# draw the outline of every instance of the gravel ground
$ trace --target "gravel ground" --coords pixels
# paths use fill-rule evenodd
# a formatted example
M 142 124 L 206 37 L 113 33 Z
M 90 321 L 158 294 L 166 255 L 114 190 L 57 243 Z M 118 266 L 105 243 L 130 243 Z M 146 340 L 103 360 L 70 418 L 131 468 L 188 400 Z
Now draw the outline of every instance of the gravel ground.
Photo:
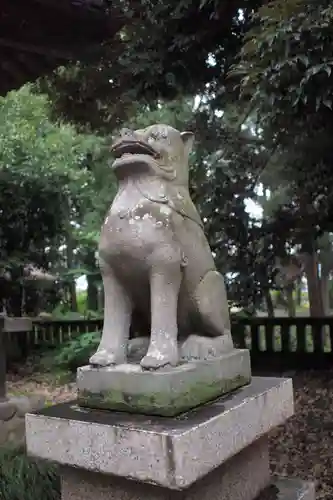
M 332 500 L 333 494 L 333 370 L 322 372 L 309 372 L 293 375 L 295 394 L 295 415 L 284 425 L 274 430 L 270 435 L 271 471 L 280 475 L 295 476 L 316 482 L 317 500 Z M 9 374 L 7 384 L 8 392 L 16 394 L 34 394 L 43 395 L 50 402 L 62 402 L 76 398 L 75 384 L 69 383 L 51 382 L 51 378 L 44 375 L 32 374 L 22 377 L 22 374 Z
M 296 476 L 316 482 L 316 499 L 332 500 L 333 494 L 333 370 L 323 372 L 308 372 L 293 376 L 295 399 L 295 415 L 284 424 L 271 433 L 270 440 L 271 465 L 273 472 L 283 475 Z

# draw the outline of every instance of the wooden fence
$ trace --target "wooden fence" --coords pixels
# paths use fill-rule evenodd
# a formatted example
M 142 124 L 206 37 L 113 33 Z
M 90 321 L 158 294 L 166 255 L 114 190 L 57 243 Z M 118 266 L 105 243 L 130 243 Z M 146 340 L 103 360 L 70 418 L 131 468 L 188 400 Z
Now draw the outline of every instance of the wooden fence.
M 258 318 L 232 318 L 232 333 L 236 347 L 250 348 L 253 367 L 259 369 L 271 369 L 324 368 L 333 365 L 333 316 L 322 318 L 299 317 L 291 318 L 287 317 L 273 318 L 262 317 Z M 101 331 L 104 319 L 91 319 L 89 320 L 76 320 L 34 321 L 32 331 L 12 334 L 6 334 L 7 350 L 9 357 L 15 357 L 15 351 L 19 353 L 19 357 L 25 356 L 34 349 L 40 347 L 57 346 L 86 332 Z
M 8 361 L 14 360 L 15 361 L 26 357 L 28 354 L 37 349 L 50 347 L 56 347 L 61 345 L 68 341 L 73 339 L 81 334 L 101 330 L 103 325 L 103 318 L 98 319 L 62 320 L 44 321 L 46 320 L 34 320 L 32 331 L 26 332 L 4 333 Z
M 252 364 L 254 368 L 271 370 L 312 368 L 317 369 L 333 366 L 333 317 L 318 318 L 308 317 L 285 317 L 275 318 L 259 317 L 261 318 L 232 319 L 232 332 L 235 344 L 239 348 L 250 348 Z

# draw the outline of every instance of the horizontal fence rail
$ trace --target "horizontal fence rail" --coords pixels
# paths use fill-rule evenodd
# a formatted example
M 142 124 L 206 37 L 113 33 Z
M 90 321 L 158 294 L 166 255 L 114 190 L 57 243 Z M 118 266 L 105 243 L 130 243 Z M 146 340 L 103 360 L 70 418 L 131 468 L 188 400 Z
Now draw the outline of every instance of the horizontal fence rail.
M 232 334 L 236 348 L 250 348 L 253 368 L 284 368 L 288 369 L 309 368 L 322 368 L 333 365 L 333 316 L 321 318 L 305 317 L 258 317 L 246 318 L 232 317 Z M 101 330 L 103 326 L 103 318 L 96 319 L 62 320 L 43 320 L 37 319 L 33 321 L 33 329 L 29 332 L 4 333 L 9 358 L 25 357 L 36 348 L 51 347 L 56 347 L 82 334 Z
M 232 334 L 236 347 L 250 349 L 252 365 L 262 368 L 285 368 L 289 369 L 308 368 L 325 368 L 333 364 L 333 316 L 320 318 L 308 317 L 278 317 L 232 318 Z
M 97 319 L 61 320 L 43 320 L 37 319 L 33 320 L 33 326 L 32 330 L 28 332 L 2 333 L 4 335 L 8 361 L 13 360 L 25 359 L 30 353 L 37 349 L 52 347 L 57 347 L 73 339 L 81 334 L 102 330 L 103 324 L 103 318 Z
M 37 345 L 60 345 L 67 341 L 72 340 L 80 334 L 102 330 L 103 324 L 103 318 L 97 319 L 62 320 L 46 321 L 34 321 L 33 327 L 31 343 Z

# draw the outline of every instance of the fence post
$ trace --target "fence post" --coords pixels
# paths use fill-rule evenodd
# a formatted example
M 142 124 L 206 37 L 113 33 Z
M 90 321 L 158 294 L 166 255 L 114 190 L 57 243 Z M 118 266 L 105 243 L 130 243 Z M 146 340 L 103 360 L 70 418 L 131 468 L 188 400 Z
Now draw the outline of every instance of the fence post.
M 27 318 L 14 318 L 2 316 L 0 318 L 0 404 L 7 402 L 6 385 L 6 338 L 5 334 L 13 332 L 26 332 L 32 330 L 32 323 L 31 319 Z
M 5 319 L 4 317 L 0 317 L 0 403 L 5 401 L 6 399 L 6 352 L 5 348 L 4 327 Z

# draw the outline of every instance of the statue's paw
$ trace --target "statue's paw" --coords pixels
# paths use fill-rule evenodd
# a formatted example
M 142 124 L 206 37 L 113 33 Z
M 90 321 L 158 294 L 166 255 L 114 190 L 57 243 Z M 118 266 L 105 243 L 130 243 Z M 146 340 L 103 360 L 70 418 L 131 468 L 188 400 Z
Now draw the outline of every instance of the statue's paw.
M 103 367 L 110 366 L 123 363 L 125 362 L 125 357 L 114 352 L 114 351 L 103 348 L 99 348 L 96 353 L 90 358 L 89 363 L 94 366 L 101 366 Z
M 162 353 L 161 351 L 155 350 L 151 353 L 148 351 L 146 355 L 141 360 L 140 364 L 143 369 L 150 370 L 156 370 L 168 366 L 178 366 L 179 362 L 178 348 L 176 352 L 170 352 Z

